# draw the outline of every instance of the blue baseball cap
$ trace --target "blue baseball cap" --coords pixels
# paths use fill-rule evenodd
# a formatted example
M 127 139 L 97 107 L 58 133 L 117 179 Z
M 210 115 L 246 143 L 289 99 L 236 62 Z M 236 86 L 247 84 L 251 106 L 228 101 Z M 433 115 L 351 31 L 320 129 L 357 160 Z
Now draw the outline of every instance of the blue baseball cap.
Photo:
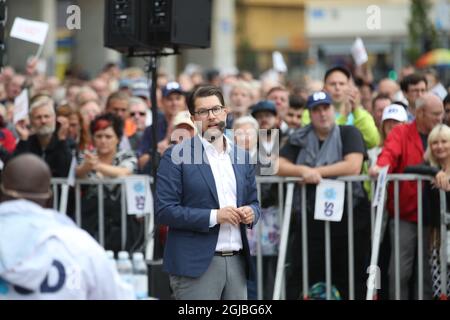
M 254 118 L 258 112 L 267 111 L 272 113 L 276 116 L 277 116 L 277 112 L 276 107 L 274 102 L 269 100 L 262 100 L 255 104 L 252 108 L 251 114 Z
M 142 78 L 133 81 L 131 86 L 132 96 L 144 98 L 149 100 L 150 98 L 150 86 L 148 80 L 144 78 Z
M 167 97 L 173 93 L 185 94 L 184 93 L 184 91 L 182 89 L 180 84 L 176 82 L 172 81 L 173 82 L 168 82 L 162 91 L 163 97 Z
M 323 91 L 318 91 L 320 92 L 315 92 L 310 96 L 308 97 L 307 104 L 307 108 L 310 110 L 319 105 L 330 105 L 332 104 L 332 100 L 331 96 L 327 93 Z

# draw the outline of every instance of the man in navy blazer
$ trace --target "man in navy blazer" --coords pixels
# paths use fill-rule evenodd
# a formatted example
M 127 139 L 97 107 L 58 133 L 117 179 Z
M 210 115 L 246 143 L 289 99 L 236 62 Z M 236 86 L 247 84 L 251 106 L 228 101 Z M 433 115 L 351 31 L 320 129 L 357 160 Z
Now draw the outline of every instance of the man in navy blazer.
M 255 166 L 250 164 L 248 153 L 232 144 L 223 134 L 228 111 L 224 104 L 223 96 L 219 88 L 211 86 L 203 86 L 196 89 L 188 99 L 188 107 L 194 121 L 202 134 L 173 147 L 164 154 L 157 173 L 156 202 L 156 223 L 170 226 L 164 252 L 164 270 L 170 274 L 170 284 L 176 299 L 213 300 L 247 300 L 246 280 L 254 277 L 246 233 L 246 228 L 251 228 L 257 221 L 260 215 L 255 178 Z

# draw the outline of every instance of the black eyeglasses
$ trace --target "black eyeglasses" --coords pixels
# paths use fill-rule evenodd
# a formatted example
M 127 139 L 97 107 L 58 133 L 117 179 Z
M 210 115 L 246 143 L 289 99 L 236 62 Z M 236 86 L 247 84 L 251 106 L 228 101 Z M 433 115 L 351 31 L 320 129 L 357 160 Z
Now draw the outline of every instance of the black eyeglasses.
M 130 116 L 133 117 L 138 114 L 138 115 L 143 116 L 147 115 L 146 114 L 146 112 L 132 112 L 131 111 Z
M 221 114 L 223 110 L 226 107 L 222 106 L 215 106 L 209 109 L 201 109 L 193 113 L 199 116 L 201 118 L 207 118 L 211 110 L 212 114 L 216 116 Z

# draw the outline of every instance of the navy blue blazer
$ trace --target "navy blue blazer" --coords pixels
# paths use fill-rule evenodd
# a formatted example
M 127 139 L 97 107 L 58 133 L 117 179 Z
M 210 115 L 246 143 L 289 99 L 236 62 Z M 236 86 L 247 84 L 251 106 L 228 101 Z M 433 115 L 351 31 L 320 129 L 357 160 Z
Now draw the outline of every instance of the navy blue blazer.
M 171 275 L 184 276 L 196 278 L 201 276 L 208 268 L 214 255 L 219 233 L 220 225 L 210 228 L 209 226 L 211 210 L 220 208 L 214 177 L 199 136 L 195 137 L 180 144 L 168 149 L 161 160 L 157 173 L 156 196 L 156 208 L 155 219 L 156 223 L 169 226 L 168 237 L 165 245 L 163 269 Z M 255 220 L 252 226 L 240 225 L 244 253 L 246 258 L 246 274 L 249 279 L 253 279 L 254 275 L 245 228 L 252 227 L 258 221 L 261 211 L 257 196 L 257 191 L 255 177 L 255 165 L 249 164 L 249 155 L 244 150 L 233 145 L 232 151 L 230 153 L 236 180 L 237 194 L 237 207 L 246 206 L 251 206 L 255 214 Z

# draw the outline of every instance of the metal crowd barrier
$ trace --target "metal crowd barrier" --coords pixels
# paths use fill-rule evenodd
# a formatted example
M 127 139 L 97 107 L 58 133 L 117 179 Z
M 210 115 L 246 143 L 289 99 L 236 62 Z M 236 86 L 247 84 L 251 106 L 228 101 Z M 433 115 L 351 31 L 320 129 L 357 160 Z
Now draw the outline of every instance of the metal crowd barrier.
M 297 183 L 302 181 L 298 178 L 266 177 L 257 177 L 258 196 L 261 201 L 261 184 L 278 184 L 279 197 L 280 237 L 277 266 L 273 295 L 274 300 L 284 299 L 286 292 L 285 270 L 288 240 L 291 219 L 294 190 Z M 417 255 L 418 285 L 418 300 L 424 299 L 423 292 L 423 277 L 424 263 L 429 264 L 423 261 L 423 223 L 422 200 L 422 189 L 423 181 L 431 181 L 432 177 L 412 174 L 393 174 L 388 176 L 388 182 L 394 183 L 395 214 L 394 219 L 394 228 L 395 232 L 394 243 L 395 263 L 395 287 L 389 290 L 395 289 L 395 298 L 400 300 L 400 280 L 399 223 L 399 181 L 417 181 L 418 191 Z M 353 226 L 354 216 L 353 208 L 352 183 L 357 182 L 371 181 L 372 195 L 375 190 L 375 181 L 368 176 L 350 176 L 337 178 L 346 183 L 346 189 L 348 224 L 348 280 L 349 284 L 348 297 L 351 301 L 355 299 L 354 240 L 354 230 Z M 442 298 L 446 299 L 447 287 L 447 231 L 447 225 L 450 219 L 446 206 L 445 192 L 440 190 L 440 216 L 441 220 L 440 231 L 441 238 L 440 249 L 441 286 Z M 301 214 L 301 227 L 302 241 L 301 252 L 303 298 L 307 299 L 309 290 L 308 267 L 308 241 L 307 218 L 306 214 Z M 332 278 L 331 266 L 330 221 L 325 221 L 325 270 L 326 298 L 331 299 Z M 263 295 L 262 260 L 261 241 L 261 224 L 257 229 L 257 289 L 258 299 L 262 299 Z M 375 230 L 375 209 L 371 204 L 370 223 L 371 221 L 370 236 L 371 250 L 376 250 L 377 255 L 382 238 L 379 236 L 379 243 L 373 243 L 373 237 Z M 300 189 L 302 198 L 300 212 L 306 212 L 306 186 L 301 184 Z M 367 263 L 369 276 L 373 276 L 371 267 Z M 383 217 L 387 214 L 387 210 L 383 210 Z M 284 185 L 286 185 L 286 195 L 284 195 Z M 393 196 L 386 193 L 386 197 Z M 384 231 L 389 233 L 389 228 Z M 368 281 L 374 279 L 369 277 Z
M 77 179 L 74 186 L 75 196 L 75 223 L 82 228 L 82 214 L 81 187 L 91 185 L 97 186 L 97 200 L 104 199 L 104 191 L 105 185 L 119 185 L 121 189 L 120 191 L 121 195 L 121 249 L 125 250 L 127 235 L 127 219 L 126 188 L 126 178 L 118 179 Z M 65 214 L 69 189 L 68 184 L 68 179 L 64 178 L 52 178 L 51 182 L 53 194 L 53 208 Z M 146 260 L 153 260 L 153 245 L 154 223 L 154 214 L 144 215 L 144 248 L 146 248 Z M 105 247 L 105 222 L 104 201 L 98 201 L 98 230 L 99 238 L 97 239 L 101 246 Z M 150 176 L 150 185 L 153 181 Z
M 271 177 L 257 177 L 258 197 L 261 202 L 261 184 L 278 184 L 278 201 L 280 228 L 280 240 L 273 296 L 274 300 L 284 299 L 286 289 L 285 272 L 288 240 L 295 186 L 302 180 L 298 178 Z M 419 258 L 417 267 L 418 273 L 418 299 L 423 299 L 423 271 L 425 267 L 423 259 L 423 223 L 422 200 L 422 187 L 423 181 L 430 181 L 431 177 L 410 174 L 404 175 L 388 175 L 388 181 L 394 184 L 395 213 L 394 220 L 394 231 L 395 273 L 395 289 L 395 298 L 400 300 L 400 284 L 399 221 L 399 181 L 417 181 L 418 189 L 418 233 L 417 254 Z M 121 185 L 121 239 L 122 249 L 125 249 L 127 234 L 127 216 L 125 179 L 82 179 L 76 180 L 75 191 L 75 221 L 80 228 L 82 224 L 81 205 L 81 185 L 97 185 L 98 199 L 103 199 L 105 185 Z M 355 299 L 354 274 L 354 262 L 353 213 L 352 182 L 371 181 L 372 195 L 375 189 L 375 181 L 367 176 L 348 176 L 337 179 L 346 182 L 347 211 L 348 219 L 348 256 L 349 300 Z M 440 214 L 441 222 L 440 229 L 441 241 L 440 245 L 441 289 L 444 298 L 446 298 L 448 280 L 447 275 L 447 225 L 450 221 L 450 216 L 447 212 L 445 192 L 440 190 Z M 304 298 L 307 298 L 307 293 L 309 289 L 308 264 L 307 215 L 301 214 L 302 253 L 302 278 Z M 331 268 L 330 221 L 325 223 L 325 271 L 326 295 L 327 299 L 331 299 L 331 289 L 332 285 Z M 263 272 L 261 242 L 261 224 L 257 224 L 257 290 L 258 300 L 263 298 Z M 53 206 L 56 210 L 61 209 L 61 201 L 65 197 L 61 195 L 67 187 L 67 179 L 53 178 L 52 183 L 54 198 Z M 98 201 L 98 224 L 99 242 L 103 247 L 105 243 L 105 214 L 103 201 Z M 153 244 L 154 224 L 154 215 L 145 215 L 145 242 L 149 248 L 149 243 Z M 371 206 L 371 248 L 374 248 L 373 237 L 375 225 L 375 210 Z M 306 212 L 306 185 L 300 185 L 302 201 L 301 212 Z M 153 257 L 153 249 L 148 249 L 151 253 L 151 260 Z M 283 189 L 286 185 L 286 195 Z

